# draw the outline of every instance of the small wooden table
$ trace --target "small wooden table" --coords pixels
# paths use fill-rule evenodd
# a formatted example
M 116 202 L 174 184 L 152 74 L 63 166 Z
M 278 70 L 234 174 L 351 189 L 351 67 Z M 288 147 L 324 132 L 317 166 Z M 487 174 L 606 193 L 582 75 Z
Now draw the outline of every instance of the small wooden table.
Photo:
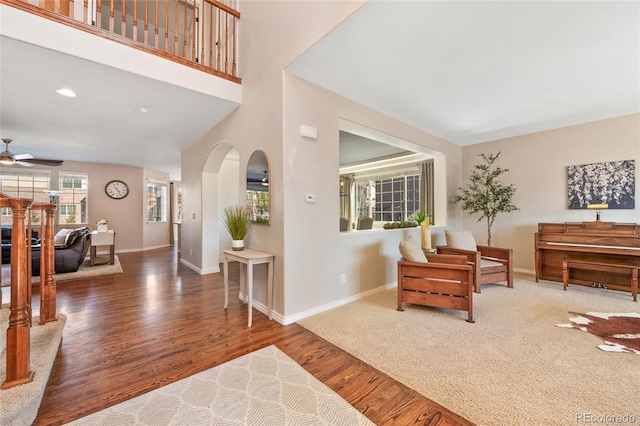
M 253 282 L 253 265 L 268 263 L 267 284 L 267 302 L 268 314 L 270 321 L 272 317 L 273 276 L 273 264 L 275 255 L 269 253 L 247 249 L 238 251 L 230 250 L 223 250 L 224 256 L 223 268 L 224 278 L 225 297 L 224 308 L 226 309 L 228 305 L 228 260 L 237 261 L 246 265 L 246 272 L 242 267 L 240 270 L 240 291 L 243 295 L 244 302 L 248 304 L 248 327 L 252 326 L 252 304 Z
M 96 265 L 96 260 L 97 256 L 96 252 L 97 246 L 109 246 L 109 259 L 108 263 L 112 265 L 114 264 L 114 251 L 115 233 L 113 230 L 109 230 L 106 232 L 100 232 L 94 231 L 91 233 L 90 252 L 90 266 Z

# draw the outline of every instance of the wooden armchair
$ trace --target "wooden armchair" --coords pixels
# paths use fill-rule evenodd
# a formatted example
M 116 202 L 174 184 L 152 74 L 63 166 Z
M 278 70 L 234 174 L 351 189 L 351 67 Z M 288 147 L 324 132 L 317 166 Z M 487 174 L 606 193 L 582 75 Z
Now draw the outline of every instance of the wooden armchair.
M 468 262 L 473 268 L 473 274 L 474 292 L 481 293 L 482 284 L 496 283 L 506 281 L 508 288 L 513 288 L 513 249 L 485 246 L 476 245 L 469 231 L 463 231 L 455 232 L 445 231 L 448 246 L 437 246 L 437 254 L 461 255 L 466 256 Z
M 397 289 L 398 297 L 398 311 L 403 311 L 403 302 L 427 306 L 468 311 L 468 317 L 467 322 L 473 323 L 472 294 L 473 272 L 465 257 L 425 253 L 428 263 L 409 261 L 402 258 L 398 263 L 398 285 Z

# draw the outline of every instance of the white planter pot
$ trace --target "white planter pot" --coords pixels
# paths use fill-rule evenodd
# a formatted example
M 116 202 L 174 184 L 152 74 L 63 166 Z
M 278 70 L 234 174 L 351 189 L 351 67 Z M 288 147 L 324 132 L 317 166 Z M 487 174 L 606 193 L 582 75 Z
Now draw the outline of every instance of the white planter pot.
M 240 251 L 244 249 L 244 240 L 232 240 L 232 244 L 231 246 L 233 251 Z
M 97 225 L 97 232 L 107 232 L 108 230 L 108 225 Z

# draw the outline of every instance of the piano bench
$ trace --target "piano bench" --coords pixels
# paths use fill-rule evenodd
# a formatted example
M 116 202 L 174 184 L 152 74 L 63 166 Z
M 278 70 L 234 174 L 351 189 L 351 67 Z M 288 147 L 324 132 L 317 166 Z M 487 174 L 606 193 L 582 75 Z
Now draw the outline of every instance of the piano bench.
M 638 280 L 640 266 L 631 264 L 617 263 L 612 261 L 606 263 L 602 261 L 591 261 L 580 259 L 563 259 L 562 264 L 562 274 L 564 290 L 567 290 L 569 278 L 569 269 L 577 269 L 591 271 L 596 271 L 629 275 L 630 279 L 631 292 L 634 302 L 637 302 Z M 611 283 L 608 288 L 620 290 L 627 290 L 627 288 Z M 587 285 L 585 281 L 578 284 Z M 607 283 L 602 283 L 606 285 Z

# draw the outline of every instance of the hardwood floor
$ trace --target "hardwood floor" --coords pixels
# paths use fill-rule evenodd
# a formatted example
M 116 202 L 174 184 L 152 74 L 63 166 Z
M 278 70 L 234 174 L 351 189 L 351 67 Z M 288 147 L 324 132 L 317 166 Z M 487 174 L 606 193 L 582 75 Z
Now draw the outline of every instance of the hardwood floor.
M 266 346 L 274 344 L 378 425 L 467 425 L 471 423 L 438 405 L 298 325 L 283 326 L 254 309 L 253 326 L 248 329 L 246 307 L 238 298 L 238 268 L 231 267 L 230 301 L 228 310 L 223 309 L 224 291 L 222 274 L 199 275 L 179 263 L 173 249 L 161 249 L 147 252 L 118 254 L 124 274 L 58 282 L 57 288 L 58 311 L 68 316 L 62 342 L 34 425 L 59 425 L 111 406 Z M 40 306 L 36 287 L 34 287 L 33 307 Z M 3 303 L 9 300 L 8 288 L 2 288 Z

